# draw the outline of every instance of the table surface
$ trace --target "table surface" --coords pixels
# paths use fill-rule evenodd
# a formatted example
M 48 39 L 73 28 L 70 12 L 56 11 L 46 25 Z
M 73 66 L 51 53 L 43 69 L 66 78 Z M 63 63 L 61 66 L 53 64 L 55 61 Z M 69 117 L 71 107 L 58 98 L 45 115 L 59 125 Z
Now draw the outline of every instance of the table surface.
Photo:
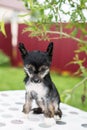
M 22 113 L 22 110 L 25 98 L 25 91 L 23 90 L 20 90 L 16 91 L 6 91 L 0 92 L 0 130 L 44 130 L 42 129 L 51 130 L 83 130 L 87 129 L 87 112 L 82 111 L 78 109 L 65 104 L 61 103 L 61 109 L 63 113 L 62 119 L 58 121 L 57 124 L 52 125 L 50 126 L 45 124 L 44 121 L 44 115 L 42 114 L 37 115 L 33 114 L 28 114 L 28 116 L 24 116 L 26 115 Z

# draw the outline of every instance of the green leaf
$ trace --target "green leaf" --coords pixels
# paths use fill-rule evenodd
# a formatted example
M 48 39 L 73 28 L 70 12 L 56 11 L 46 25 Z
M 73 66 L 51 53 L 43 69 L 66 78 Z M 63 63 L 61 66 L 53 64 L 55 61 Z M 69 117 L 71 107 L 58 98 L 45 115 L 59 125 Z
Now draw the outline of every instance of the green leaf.
M 64 100 L 65 104 L 66 103 L 71 99 L 71 94 L 67 94 Z
M 8 36 L 6 34 L 4 21 L 2 21 L 4 20 L 0 21 L 0 30 L 3 34 L 4 36 Z
M 78 32 L 78 29 L 76 27 L 71 33 L 72 36 L 76 36 Z

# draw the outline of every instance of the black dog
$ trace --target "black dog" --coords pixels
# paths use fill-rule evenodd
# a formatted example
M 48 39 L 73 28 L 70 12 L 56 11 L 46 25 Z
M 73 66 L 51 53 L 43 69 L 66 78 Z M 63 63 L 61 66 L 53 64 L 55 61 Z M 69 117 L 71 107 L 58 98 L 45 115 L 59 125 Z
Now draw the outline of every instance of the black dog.
M 19 49 L 21 53 L 24 64 L 24 68 L 26 75 L 25 80 L 24 78 L 26 90 L 25 99 L 25 103 L 23 107 L 23 112 L 25 113 L 29 113 L 31 110 L 32 106 L 32 102 L 33 98 L 35 100 L 37 105 L 38 105 L 38 108 L 33 109 L 35 113 L 39 113 L 43 112 L 46 117 L 52 117 L 57 116 L 61 117 L 62 113 L 59 107 L 60 103 L 60 97 L 58 92 L 56 88 L 51 79 L 50 74 L 50 70 L 49 68 L 51 64 L 52 56 L 53 47 L 53 43 L 51 42 L 48 46 L 46 52 L 38 51 L 34 51 L 28 52 L 24 46 L 24 44 L 23 43 L 19 43 Z

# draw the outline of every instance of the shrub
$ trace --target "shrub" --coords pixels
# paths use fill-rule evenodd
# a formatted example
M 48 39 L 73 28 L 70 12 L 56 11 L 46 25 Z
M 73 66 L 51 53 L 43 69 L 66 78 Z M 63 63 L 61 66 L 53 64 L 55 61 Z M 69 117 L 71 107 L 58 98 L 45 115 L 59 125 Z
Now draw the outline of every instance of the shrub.
M 10 64 L 10 60 L 9 56 L 7 56 L 4 52 L 0 50 L 0 66 L 9 66 Z

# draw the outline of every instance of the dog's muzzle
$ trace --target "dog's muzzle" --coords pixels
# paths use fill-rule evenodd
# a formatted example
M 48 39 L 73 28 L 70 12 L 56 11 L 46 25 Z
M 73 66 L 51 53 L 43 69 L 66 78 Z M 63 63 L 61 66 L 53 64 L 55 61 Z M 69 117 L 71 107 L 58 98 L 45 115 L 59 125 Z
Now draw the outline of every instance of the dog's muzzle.
M 31 82 L 36 83 L 41 83 L 41 80 L 39 76 L 36 75 L 31 78 Z

